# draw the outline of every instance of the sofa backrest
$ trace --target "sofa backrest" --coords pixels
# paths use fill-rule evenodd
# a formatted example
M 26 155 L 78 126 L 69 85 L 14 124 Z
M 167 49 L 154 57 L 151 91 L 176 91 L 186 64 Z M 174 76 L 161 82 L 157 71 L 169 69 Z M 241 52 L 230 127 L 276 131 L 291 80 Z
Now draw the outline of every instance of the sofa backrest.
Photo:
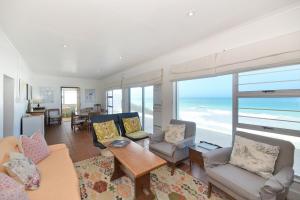
M 122 136 L 125 136 L 126 131 L 123 123 L 123 118 L 127 118 L 138 117 L 140 120 L 138 112 L 129 112 L 127 113 L 122 113 L 118 114 L 119 120 L 120 129 Z
M 279 170 L 285 167 L 293 167 L 294 159 L 294 152 L 295 148 L 293 144 L 287 141 L 273 138 L 262 136 L 254 134 L 239 132 L 237 132 L 236 135 L 260 142 L 275 146 L 279 146 L 280 148 L 278 157 L 276 161 L 275 166 L 274 173 L 281 171 Z
M 186 128 L 185 126 L 185 138 L 187 138 L 195 136 L 196 130 L 196 124 L 195 122 L 187 121 L 172 119 L 170 122 L 170 124 L 185 124 Z

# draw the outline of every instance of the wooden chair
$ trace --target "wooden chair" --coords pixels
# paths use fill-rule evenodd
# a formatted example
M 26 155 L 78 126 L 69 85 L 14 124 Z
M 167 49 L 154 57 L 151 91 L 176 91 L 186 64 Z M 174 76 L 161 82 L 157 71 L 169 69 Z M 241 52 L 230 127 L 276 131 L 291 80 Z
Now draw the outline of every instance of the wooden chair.
M 85 122 L 85 120 L 81 119 L 80 116 L 76 115 L 73 111 L 71 115 L 71 128 L 73 132 L 76 130 L 76 127 L 80 128 L 81 127 L 82 127 Z
M 93 124 L 92 123 L 91 118 L 94 116 L 101 115 L 101 112 L 90 112 L 88 116 L 88 122 L 87 120 L 88 126 L 88 132 L 90 133 L 92 129 Z
M 60 111 L 60 109 L 49 109 L 47 110 L 48 114 L 47 113 L 48 117 L 48 125 L 51 125 L 52 122 L 54 122 L 60 125 L 61 125 L 62 117 Z

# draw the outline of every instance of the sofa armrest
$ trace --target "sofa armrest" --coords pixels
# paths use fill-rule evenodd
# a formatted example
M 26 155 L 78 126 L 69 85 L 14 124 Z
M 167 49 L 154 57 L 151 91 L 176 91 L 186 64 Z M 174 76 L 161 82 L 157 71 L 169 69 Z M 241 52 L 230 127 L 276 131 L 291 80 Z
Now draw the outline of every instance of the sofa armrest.
M 150 141 L 150 143 L 158 143 L 163 141 L 164 139 L 164 134 L 165 136 L 164 132 L 162 133 L 151 134 L 149 135 Z
M 225 164 L 229 161 L 232 149 L 232 147 L 225 147 L 227 148 L 222 148 L 210 151 L 202 154 L 204 161 L 205 167 L 213 167 L 219 165 Z
M 292 167 L 286 167 L 282 169 L 278 172 L 278 173 L 267 180 L 264 185 L 261 189 L 260 193 L 261 197 L 265 197 L 262 199 L 269 199 L 276 198 L 276 197 L 278 194 L 287 193 L 289 186 L 292 184 L 294 176 L 294 171 Z
M 187 147 L 193 144 L 194 142 L 195 137 L 190 137 L 188 138 L 187 138 L 175 144 L 176 148 L 182 149 Z

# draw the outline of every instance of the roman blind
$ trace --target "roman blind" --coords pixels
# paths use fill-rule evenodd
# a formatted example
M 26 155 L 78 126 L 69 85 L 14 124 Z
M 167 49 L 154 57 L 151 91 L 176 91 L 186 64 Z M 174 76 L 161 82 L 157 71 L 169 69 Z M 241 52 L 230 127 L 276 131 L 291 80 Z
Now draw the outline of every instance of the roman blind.
M 170 70 L 170 79 L 173 81 L 180 80 L 184 80 L 210 76 L 219 75 L 236 72 L 240 72 L 254 69 L 270 67 L 278 65 L 286 65 L 300 63 L 300 32 L 295 32 L 290 34 L 289 34 L 243 46 L 228 50 L 224 50 L 223 52 L 212 54 L 195 60 L 172 66 Z
M 154 85 L 161 84 L 162 80 L 163 70 L 161 69 L 157 70 L 155 70 L 139 74 L 134 76 L 130 76 L 124 77 L 122 84 L 123 89 L 124 88 L 137 87 L 141 87 L 150 85 Z

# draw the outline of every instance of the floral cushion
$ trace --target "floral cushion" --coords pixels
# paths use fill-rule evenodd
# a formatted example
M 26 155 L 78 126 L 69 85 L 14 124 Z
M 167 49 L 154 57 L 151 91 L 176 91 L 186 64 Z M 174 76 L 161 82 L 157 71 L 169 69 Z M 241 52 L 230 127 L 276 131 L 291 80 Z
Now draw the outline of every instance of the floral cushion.
M 29 200 L 28 196 L 24 189 L 24 186 L 19 183 L 18 184 L 15 180 L 3 173 L 0 173 L 0 199 L 3 200 Z
M 127 134 L 125 134 L 126 136 L 134 139 L 139 139 L 144 138 L 149 136 L 150 135 L 146 132 L 142 131 L 138 131 L 133 133 Z
M 23 134 L 20 138 L 20 142 L 24 153 L 26 157 L 31 158 L 35 164 L 36 164 L 48 156 L 49 154 L 48 146 L 45 140 L 43 135 L 39 132 L 36 132 L 38 133 L 34 133 L 30 138 L 28 136 L 24 135 Z
M 175 144 L 183 140 L 184 140 L 185 132 L 185 124 L 170 124 L 165 132 L 165 138 L 164 138 L 166 142 Z
M 116 126 L 113 120 L 109 121 L 100 123 L 93 123 L 93 125 L 98 142 L 100 142 L 100 143 L 106 140 L 114 138 L 119 137 L 119 134 Z
M 265 178 L 270 178 L 274 170 L 275 163 L 277 159 L 279 153 L 280 147 L 278 146 L 273 146 L 268 144 L 262 143 L 252 140 L 239 136 L 235 136 L 235 139 L 230 159 L 230 164 L 235 165 L 241 168 L 245 169 L 249 171 L 257 174 Z
M 12 152 L 11 154 L 10 152 L 10 160 L 2 165 L 5 167 L 5 168 L 9 175 L 17 181 L 25 185 L 25 189 L 28 190 L 37 190 L 40 184 L 40 174 L 36 166 L 31 159 L 26 157 L 22 154 L 20 153 L 16 153 Z
M 135 133 L 133 132 L 141 131 L 141 126 L 140 121 L 138 117 L 133 117 L 131 118 L 123 118 L 122 120 L 125 128 L 126 134 Z

